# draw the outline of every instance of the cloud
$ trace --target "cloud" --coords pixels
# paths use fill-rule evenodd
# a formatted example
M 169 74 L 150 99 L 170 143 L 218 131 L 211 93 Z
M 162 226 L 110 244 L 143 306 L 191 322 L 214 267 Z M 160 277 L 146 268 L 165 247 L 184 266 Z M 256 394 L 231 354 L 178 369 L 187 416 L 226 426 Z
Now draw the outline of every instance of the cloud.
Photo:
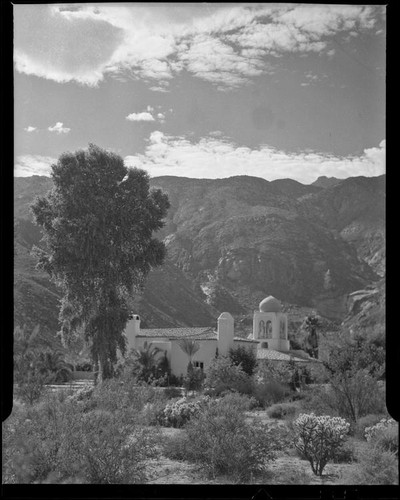
M 30 133 L 37 130 L 37 127 L 29 126 L 23 129 L 25 130 L 25 131 L 29 133 Z
M 59 134 L 65 133 L 65 134 L 69 133 L 71 129 L 66 127 L 63 127 L 63 123 L 62 122 L 58 122 L 53 126 L 49 126 L 48 129 L 51 132 L 55 132 Z
M 51 170 L 51 165 L 57 163 L 57 159 L 48 156 L 32 155 L 23 155 L 16 158 L 16 162 L 14 166 L 14 176 L 19 177 L 25 177 L 29 176 L 36 175 L 50 176 Z
M 148 105 L 147 107 L 147 111 L 138 113 L 132 113 L 127 116 L 126 115 L 126 120 L 139 122 L 140 121 L 148 122 L 152 122 L 156 121 L 152 113 L 153 111 L 154 113 L 154 109 L 152 106 Z M 156 116 L 157 120 L 161 123 L 165 123 L 165 116 L 163 113 L 159 112 Z
M 132 113 L 127 116 L 126 117 L 127 120 L 132 121 L 145 121 L 149 122 L 150 121 L 154 121 L 154 119 L 150 112 L 142 112 L 140 113 Z
M 153 176 L 170 175 L 203 178 L 220 178 L 238 175 L 249 175 L 272 180 L 280 178 L 291 178 L 306 184 L 310 183 L 320 176 L 344 178 L 351 176 L 374 176 L 383 174 L 385 170 L 385 141 L 380 142 L 379 147 L 366 149 L 362 155 L 356 156 L 341 157 L 321 152 L 314 152 L 309 150 L 302 152 L 287 152 L 265 145 L 257 149 L 253 149 L 236 145 L 228 140 L 214 135 L 203 138 L 196 142 L 190 142 L 186 137 L 174 137 L 168 136 L 159 131 L 154 131 L 150 135 L 145 154 L 126 156 L 125 161 L 127 165 L 143 168 Z
M 221 88 L 233 88 L 247 83 L 260 74 L 270 71 L 271 59 L 267 65 L 265 57 L 278 57 L 285 53 L 324 53 L 334 57 L 331 41 L 334 37 L 367 31 L 375 33 L 382 27 L 378 23 L 384 16 L 384 6 L 261 4 L 184 4 L 178 7 L 155 4 L 84 4 L 75 6 L 15 5 L 15 64 L 17 71 L 57 81 L 61 83 L 73 81 L 87 85 L 97 86 L 107 74 L 119 79 L 126 77 L 150 81 L 151 91 L 168 92 L 168 82 L 184 70 L 196 77 L 216 84 Z

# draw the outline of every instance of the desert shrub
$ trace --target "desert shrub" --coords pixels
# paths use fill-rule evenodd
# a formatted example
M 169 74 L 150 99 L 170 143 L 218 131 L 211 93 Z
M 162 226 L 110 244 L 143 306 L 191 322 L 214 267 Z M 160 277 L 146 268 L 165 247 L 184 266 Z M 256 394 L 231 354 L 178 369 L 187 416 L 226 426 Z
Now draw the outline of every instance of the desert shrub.
M 275 362 L 264 360 L 260 361 L 257 367 L 256 378 L 258 382 L 267 382 L 274 381 L 280 384 L 285 386 L 289 386 L 292 381 L 295 369 L 294 363 L 285 363 Z
M 398 459 L 395 454 L 387 451 L 383 451 L 377 447 L 368 446 L 368 450 L 358 456 L 358 462 L 357 467 L 351 469 L 351 473 L 342 477 L 342 482 L 345 484 L 382 485 L 398 485 L 399 478 L 398 469 Z
M 214 395 L 219 395 L 224 392 L 231 390 L 249 394 L 252 392 L 252 383 L 251 379 L 243 370 L 240 366 L 236 366 L 229 358 L 220 356 L 212 361 L 210 366 L 208 369 L 204 385 L 207 390 Z
M 280 404 L 276 404 L 270 407 L 267 411 L 267 415 L 271 418 L 282 419 L 286 417 L 292 417 L 295 415 L 296 411 L 296 406 L 289 403 L 282 403 Z
M 91 399 L 92 408 L 96 408 L 111 412 L 118 411 L 128 420 L 134 418 L 138 415 L 147 403 L 165 399 L 165 397 L 161 392 L 146 384 L 138 385 L 134 385 L 132 381 L 125 381 L 117 379 L 108 379 L 94 389 Z
M 372 413 L 380 413 L 384 411 L 385 405 L 385 393 L 379 381 L 385 369 L 384 362 L 385 358 L 383 347 L 370 342 L 358 336 L 353 342 L 348 342 L 342 346 L 334 346 L 329 353 L 329 358 L 324 365 L 330 376 L 330 399 L 328 403 L 337 410 L 339 415 L 351 421 L 354 427 L 359 418 Z
M 4 466 L 8 482 L 25 483 L 42 482 L 68 482 L 73 481 L 97 483 L 141 482 L 145 476 L 144 459 L 154 456 L 156 435 L 138 425 L 138 421 L 133 419 L 128 422 L 121 410 L 107 411 L 99 409 L 83 412 L 81 401 L 66 401 L 62 403 L 53 395 L 48 395 L 42 403 L 33 406 L 10 419 L 5 427 L 7 438 L 3 444 L 5 461 Z
M 68 472 L 71 464 L 79 463 L 81 473 L 89 483 L 94 484 L 137 483 L 145 481 L 145 460 L 156 456 L 156 436 L 154 432 L 132 423 L 128 425 L 118 412 L 114 413 L 102 410 L 95 410 L 89 413 L 82 415 L 80 419 L 75 420 L 72 430 L 72 438 L 67 444 L 64 466 Z
M 257 407 L 258 403 L 254 397 L 239 393 L 235 392 L 229 392 L 225 394 L 221 398 L 216 400 L 221 408 L 227 407 L 228 408 L 235 408 L 239 411 L 248 411 Z
M 192 368 L 187 371 L 187 375 L 183 378 L 183 385 L 186 391 L 200 390 L 203 384 L 205 377 L 204 372 L 199 368 Z
M 157 420 L 160 425 L 167 427 L 171 427 L 180 428 L 186 425 L 190 419 L 199 414 L 201 410 L 211 402 L 211 398 L 208 396 L 204 396 L 192 401 L 184 397 L 183 397 L 175 401 L 167 403 L 157 416 Z
M 321 476 L 324 469 L 328 461 L 332 460 L 336 451 L 343 444 L 345 437 L 349 430 L 350 424 L 340 417 L 320 416 L 312 414 L 301 414 L 293 423 L 295 431 L 295 439 L 294 443 L 297 450 L 308 460 L 315 475 Z
M 357 453 L 355 445 L 351 438 L 345 440 L 341 446 L 334 451 L 332 458 L 333 463 L 354 463 L 357 459 Z
M 367 415 L 359 418 L 356 425 L 354 429 L 354 435 L 359 438 L 364 439 L 365 439 L 365 430 L 367 427 L 371 427 L 376 424 L 383 418 L 384 418 L 384 414 L 369 414 Z
M 46 377 L 37 370 L 32 369 L 25 375 L 24 379 L 19 380 L 16 384 L 15 389 L 15 395 L 23 402 L 31 405 L 38 401 L 44 393 L 45 389 Z
M 181 389 L 172 386 L 170 387 L 165 388 L 164 393 L 164 395 L 167 397 L 165 398 L 171 399 L 179 397 L 182 395 Z
M 187 450 L 190 449 L 190 444 L 186 432 L 181 431 L 181 433 L 173 436 L 164 437 L 162 442 L 163 450 L 163 455 L 170 459 L 175 460 L 183 461 L 187 459 Z
M 332 407 L 337 409 L 339 415 L 350 420 L 355 424 L 359 418 L 372 413 L 379 413 L 385 410 L 385 395 L 383 391 L 375 378 L 364 369 L 345 375 L 334 376 L 330 381 L 331 389 L 328 393 L 330 397 L 326 400 Z
M 163 414 L 164 416 L 164 410 L 169 401 L 159 398 L 161 399 L 156 399 L 150 402 L 146 403 L 140 413 L 141 418 L 144 424 L 147 425 L 156 426 L 161 425 Z
M 246 481 L 253 474 L 264 470 L 267 462 L 273 459 L 276 446 L 273 432 L 261 423 L 246 424 L 244 412 L 240 411 L 233 405 L 227 405 L 222 402 L 218 402 L 207 407 L 188 423 L 186 428 L 187 436 L 185 451 L 185 459 L 202 464 L 211 476 L 225 474 L 239 481 Z
M 251 377 L 255 371 L 257 364 L 257 360 L 256 355 L 253 349 L 249 349 L 243 346 L 238 346 L 238 347 L 230 349 L 229 353 L 229 357 L 233 364 L 241 367 L 246 374 Z
M 331 398 L 329 394 L 327 394 L 329 390 L 329 386 L 323 386 L 319 387 L 316 387 L 311 390 L 305 391 L 305 398 L 301 402 L 301 409 L 306 413 L 313 413 L 317 415 L 323 415 L 338 416 L 337 408 L 336 410 L 331 403 Z
M 383 418 L 376 424 L 373 426 L 365 428 L 365 437 L 368 442 L 377 447 L 385 451 L 394 453 L 398 456 L 398 449 L 399 445 L 398 440 L 399 439 L 398 424 L 394 419 L 388 418 Z
M 60 451 L 63 444 L 63 440 L 70 430 L 71 426 L 71 419 L 68 405 L 60 403 L 56 395 L 50 394 L 45 397 L 43 402 L 30 407 L 18 414 L 11 417 L 8 423 L 7 441 L 3 442 L 3 446 L 10 454 L 9 459 L 5 464 L 9 476 L 13 477 L 13 482 L 22 483 L 40 482 L 46 479 L 49 474 L 56 471 L 59 465 Z
M 288 387 L 276 381 L 272 380 L 269 382 L 260 382 L 256 383 L 253 387 L 252 395 L 256 399 L 260 406 L 265 407 L 279 402 L 285 399 L 290 393 Z

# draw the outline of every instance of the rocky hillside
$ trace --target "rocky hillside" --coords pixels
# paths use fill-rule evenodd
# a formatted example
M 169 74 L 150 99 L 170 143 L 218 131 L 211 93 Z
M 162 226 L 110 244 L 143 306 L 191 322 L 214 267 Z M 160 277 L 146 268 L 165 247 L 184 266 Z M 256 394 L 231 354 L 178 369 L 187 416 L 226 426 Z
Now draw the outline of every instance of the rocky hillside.
M 168 215 L 168 222 L 163 234 L 171 260 L 197 283 L 207 295 L 209 303 L 220 309 L 219 296 L 230 297 L 241 306 L 251 310 L 265 294 L 272 294 L 287 302 L 304 306 L 314 306 L 326 317 L 341 318 L 346 312 L 347 293 L 363 287 L 377 279 L 376 272 L 357 255 L 357 247 L 340 235 L 341 229 L 364 219 L 365 206 L 356 214 L 350 214 L 341 209 L 337 210 L 334 188 L 325 189 L 303 185 L 289 179 L 270 182 L 262 179 L 244 176 L 218 180 L 200 180 L 170 177 L 153 178 L 153 184 L 165 190 L 169 195 L 172 205 Z M 342 215 L 345 221 L 342 227 L 338 224 Z M 376 197 L 370 202 L 377 203 Z
M 322 316 L 341 321 L 347 315 L 348 294 L 365 288 L 376 282 L 384 270 L 384 176 L 375 178 L 350 178 L 328 187 L 305 185 L 289 179 L 271 181 L 245 176 L 217 180 L 162 177 L 151 179 L 152 186 L 161 188 L 168 193 L 171 205 L 165 226 L 159 235 L 167 244 L 168 258 L 163 267 L 150 274 L 144 295 L 136 302 L 145 326 L 213 325 L 220 311 L 228 310 L 242 319 L 244 326 L 261 299 L 270 294 L 280 298 L 287 308 L 317 309 Z M 46 276 L 35 270 L 33 260 L 29 253 L 33 244 L 38 244 L 40 232 L 30 219 L 29 206 L 36 194 L 44 194 L 51 186 L 51 180 L 45 177 L 15 178 L 15 245 L 17 253 L 15 261 L 15 323 L 41 323 L 53 330 L 57 328 L 58 291 L 49 282 Z
M 314 216 L 331 231 L 336 231 L 344 241 L 348 242 L 355 248 L 360 259 L 366 262 L 381 277 L 385 275 L 385 209 L 386 175 L 371 178 L 361 177 L 356 177 L 343 180 L 338 183 L 315 194 L 302 202 L 308 217 Z

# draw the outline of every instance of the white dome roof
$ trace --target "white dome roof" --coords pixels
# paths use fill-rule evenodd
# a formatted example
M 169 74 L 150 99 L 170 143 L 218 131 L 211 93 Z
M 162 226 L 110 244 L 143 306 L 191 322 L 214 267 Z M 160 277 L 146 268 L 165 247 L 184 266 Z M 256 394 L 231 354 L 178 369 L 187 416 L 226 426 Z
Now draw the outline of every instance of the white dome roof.
M 272 296 L 268 296 L 260 302 L 259 307 L 259 311 L 262 312 L 281 312 L 281 303 L 277 299 Z
M 219 319 L 226 319 L 233 320 L 233 318 L 231 314 L 227 312 L 223 312 L 218 318 Z

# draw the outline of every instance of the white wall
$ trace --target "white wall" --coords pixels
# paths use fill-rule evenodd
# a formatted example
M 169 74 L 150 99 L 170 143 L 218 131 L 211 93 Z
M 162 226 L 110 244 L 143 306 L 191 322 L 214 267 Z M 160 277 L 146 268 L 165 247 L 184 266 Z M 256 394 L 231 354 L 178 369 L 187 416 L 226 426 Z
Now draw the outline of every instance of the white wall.
M 189 361 L 188 356 L 183 352 L 178 343 L 178 339 L 171 341 L 171 371 L 174 375 L 178 376 L 182 375 L 185 376 L 187 372 L 187 368 Z M 204 371 L 207 370 L 216 353 L 217 344 L 217 340 L 198 340 L 200 347 L 199 351 L 192 357 L 192 362 L 197 361 L 204 363 Z

